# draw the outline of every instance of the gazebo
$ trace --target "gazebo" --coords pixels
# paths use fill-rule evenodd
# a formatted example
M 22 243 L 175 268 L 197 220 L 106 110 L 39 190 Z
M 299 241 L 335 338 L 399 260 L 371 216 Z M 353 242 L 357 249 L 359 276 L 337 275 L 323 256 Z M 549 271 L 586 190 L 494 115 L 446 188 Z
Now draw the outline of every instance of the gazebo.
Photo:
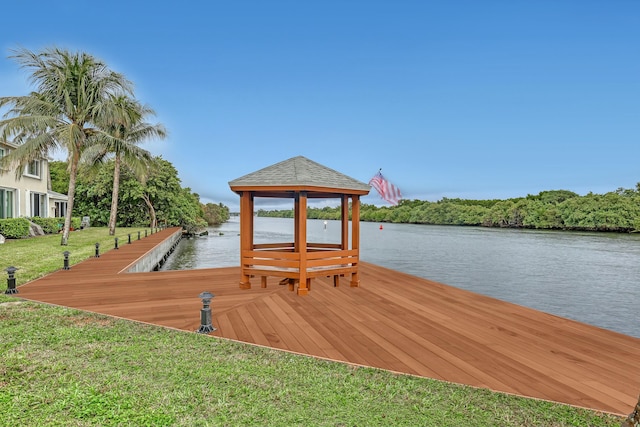
M 309 292 L 312 277 L 333 276 L 334 286 L 338 286 L 340 276 L 351 274 L 350 286 L 358 287 L 360 196 L 369 194 L 369 185 L 301 156 L 297 156 L 241 177 L 229 182 L 230 189 L 240 196 L 240 246 L 241 270 L 240 289 L 251 289 L 250 277 L 261 276 L 261 287 L 267 287 L 267 276 L 281 277 L 291 291 L 295 290 L 295 283 L 298 283 L 297 295 L 305 295 Z M 294 242 L 254 244 L 254 198 L 285 198 L 294 200 Z M 316 243 L 307 241 L 307 204 L 309 199 L 341 199 L 341 243 Z M 351 203 L 351 241 L 349 246 L 349 203 Z

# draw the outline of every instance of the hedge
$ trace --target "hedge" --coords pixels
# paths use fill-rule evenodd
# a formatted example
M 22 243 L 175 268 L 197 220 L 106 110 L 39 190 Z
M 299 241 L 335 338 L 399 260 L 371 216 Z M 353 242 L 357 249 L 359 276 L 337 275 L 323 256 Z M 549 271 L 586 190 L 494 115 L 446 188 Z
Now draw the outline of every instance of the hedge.
M 54 234 L 61 230 L 64 223 L 64 218 L 49 218 L 33 217 L 28 220 L 42 227 L 45 234 Z
M 9 218 L 7 219 L 0 219 L 0 233 L 6 238 L 15 239 L 29 237 L 30 222 L 25 218 Z
M 49 218 L 33 217 L 31 218 L 16 218 L 0 219 L 0 232 L 5 238 L 14 239 L 25 238 L 29 236 L 30 221 L 42 227 L 45 234 L 53 234 L 57 233 L 61 230 L 64 223 L 64 218 Z M 71 225 L 73 229 L 80 229 L 81 221 L 80 217 L 73 217 Z

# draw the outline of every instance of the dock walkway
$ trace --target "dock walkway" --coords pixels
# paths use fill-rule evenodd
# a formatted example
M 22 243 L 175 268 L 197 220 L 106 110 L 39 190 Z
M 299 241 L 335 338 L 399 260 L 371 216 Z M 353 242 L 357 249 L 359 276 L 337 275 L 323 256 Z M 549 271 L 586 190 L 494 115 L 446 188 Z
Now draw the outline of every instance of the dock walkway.
M 85 310 L 188 331 L 199 329 L 201 304 L 198 293 L 212 291 L 213 324 L 218 328 L 212 335 L 328 359 L 379 368 L 624 415 L 632 411 L 640 391 L 640 339 L 541 312 L 364 262 L 360 263 L 360 288 L 334 287 L 332 278 L 315 278 L 310 294 L 301 297 L 279 285 L 277 278 L 270 278 L 266 288 L 239 289 L 240 267 L 141 273 L 121 273 L 127 266 L 171 235 L 177 229 L 168 229 L 83 262 L 21 286 L 17 297 Z

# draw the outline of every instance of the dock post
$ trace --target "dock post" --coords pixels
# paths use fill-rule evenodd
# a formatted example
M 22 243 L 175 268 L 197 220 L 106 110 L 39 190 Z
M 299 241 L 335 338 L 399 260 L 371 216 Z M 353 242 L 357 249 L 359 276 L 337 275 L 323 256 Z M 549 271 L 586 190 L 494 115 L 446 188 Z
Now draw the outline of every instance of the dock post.
M 97 241 L 95 244 L 95 257 L 98 258 L 100 257 L 100 254 L 99 249 L 100 245 Z

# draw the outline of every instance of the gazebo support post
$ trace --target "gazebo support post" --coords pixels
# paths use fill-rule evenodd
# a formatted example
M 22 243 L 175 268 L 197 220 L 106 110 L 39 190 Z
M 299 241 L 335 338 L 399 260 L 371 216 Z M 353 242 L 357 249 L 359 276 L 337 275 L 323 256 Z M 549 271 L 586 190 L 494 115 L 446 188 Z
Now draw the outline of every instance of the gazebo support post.
M 348 240 L 349 236 L 349 195 L 344 194 L 346 195 L 342 195 L 341 202 L 341 250 L 347 250 L 349 246 Z
M 360 203 L 359 196 L 353 194 L 352 199 L 352 249 L 357 250 L 359 254 L 360 228 Z M 357 269 L 352 273 L 350 287 L 359 287 L 360 283 L 358 269 Z M 356 264 L 359 263 L 359 255 L 356 261 Z
M 240 262 L 242 272 L 241 276 L 241 280 L 239 285 L 240 289 L 251 289 L 250 276 L 245 274 L 243 257 L 244 259 L 244 252 L 253 250 L 253 196 L 250 192 L 246 191 L 242 193 L 240 203 L 240 237 L 241 241 L 240 256 L 241 257 Z
M 307 192 L 301 192 L 296 195 L 295 208 L 295 221 L 297 225 L 296 230 L 295 245 L 295 250 L 298 254 L 299 258 L 299 277 L 297 295 L 307 295 L 309 291 L 309 282 L 307 279 Z

